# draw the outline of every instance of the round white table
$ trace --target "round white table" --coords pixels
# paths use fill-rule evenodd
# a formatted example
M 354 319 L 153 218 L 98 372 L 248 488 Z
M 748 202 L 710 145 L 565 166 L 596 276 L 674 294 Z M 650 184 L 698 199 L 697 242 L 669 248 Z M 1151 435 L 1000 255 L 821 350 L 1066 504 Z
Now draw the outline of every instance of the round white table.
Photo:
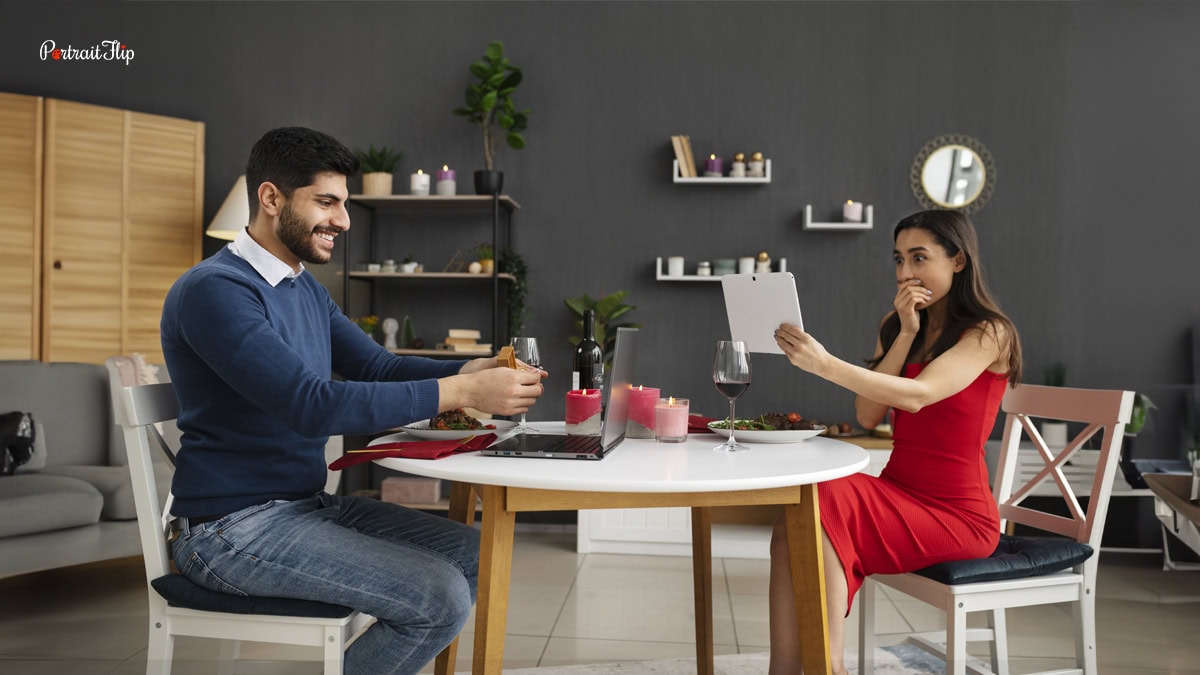
M 528 511 L 691 506 L 696 613 L 697 671 L 704 675 L 713 673 L 712 630 L 711 522 L 710 507 L 776 504 L 784 506 L 795 594 L 806 674 L 830 672 L 819 511 L 815 483 L 854 474 L 868 465 L 867 451 L 854 445 L 822 437 L 786 444 L 751 444 L 746 452 L 724 453 L 711 449 L 724 439 L 714 434 L 690 434 L 686 443 L 660 444 L 651 439 L 626 439 L 601 461 L 483 456 L 474 451 L 436 460 L 389 458 L 375 460 L 379 465 L 402 472 L 452 481 L 450 517 L 470 524 L 474 519 L 477 494 L 482 500 L 482 525 L 473 673 L 501 673 L 515 513 Z M 456 640 L 438 658 L 435 671 L 440 675 L 454 672 Z M 541 431 L 564 433 L 562 422 L 531 423 Z M 400 432 L 376 439 L 373 444 L 414 439 Z

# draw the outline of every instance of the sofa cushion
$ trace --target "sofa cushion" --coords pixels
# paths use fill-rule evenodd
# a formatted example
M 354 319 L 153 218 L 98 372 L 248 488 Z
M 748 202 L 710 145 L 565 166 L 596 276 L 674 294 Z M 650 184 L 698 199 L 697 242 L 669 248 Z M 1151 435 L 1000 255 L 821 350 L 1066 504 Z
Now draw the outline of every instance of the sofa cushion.
M 87 482 L 72 477 L 40 474 L 19 474 L 0 478 L 0 513 L 4 514 L 0 521 L 0 537 L 14 536 L 93 524 L 99 521 L 104 499 L 98 490 Z
M 0 381 L 6 384 L 0 388 L 0 411 L 19 410 L 30 412 L 46 429 L 47 465 L 107 465 L 112 414 L 105 368 L 98 364 L 70 363 L 46 363 L 35 361 L 0 361 Z
M 212 591 L 196 584 L 180 574 L 170 574 L 153 580 L 150 584 L 170 605 L 199 610 L 243 614 L 255 614 L 328 618 L 339 618 L 347 616 L 353 611 L 349 608 L 320 602 L 287 598 L 245 596 Z
M 1092 547 L 1072 540 L 1043 537 L 1021 537 L 1002 535 L 998 545 L 991 557 L 941 563 L 914 572 L 931 579 L 951 585 L 1031 577 L 1057 572 L 1074 566 L 1087 560 L 1093 553 Z
M 43 475 L 65 476 L 87 482 L 99 491 L 104 500 L 101 516 L 104 520 L 135 520 L 137 516 L 129 468 L 124 466 L 117 467 L 103 466 L 51 466 L 41 471 Z M 156 465 L 155 472 L 158 487 L 160 504 L 164 503 L 170 487 L 171 473 L 168 469 L 161 469 Z

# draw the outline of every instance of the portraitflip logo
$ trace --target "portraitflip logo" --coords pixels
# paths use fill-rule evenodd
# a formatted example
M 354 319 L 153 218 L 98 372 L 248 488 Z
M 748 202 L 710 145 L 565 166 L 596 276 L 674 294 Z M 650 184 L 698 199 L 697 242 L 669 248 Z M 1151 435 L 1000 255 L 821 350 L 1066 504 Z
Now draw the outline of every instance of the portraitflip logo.
M 122 61 L 128 66 L 134 57 L 134 51 L 121 41 L 117 40 L 106 40 L 92 46 L 83 48 L 76 48 L 70 45 L 63 48 L 58 47 L 54 40 L 45 40 L 40 47 L 40 58 L 44 61 L 49 59 L 56 61 L 82 61 L 93 60 Z

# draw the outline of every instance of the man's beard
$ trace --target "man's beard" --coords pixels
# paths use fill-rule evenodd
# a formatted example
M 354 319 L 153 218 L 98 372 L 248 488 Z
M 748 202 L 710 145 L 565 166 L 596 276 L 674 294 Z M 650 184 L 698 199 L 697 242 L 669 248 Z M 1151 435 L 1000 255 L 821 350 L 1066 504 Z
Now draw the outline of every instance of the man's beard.
M 280 241 L 298 258 L 305 263 L 316 264 L 326 264 L 331 260 L 332 254 L 317 246 L 315 241 L 314 228 L 305 223 L 291 208 L 291 203 L 286 203 L 280 214 L 278 233 Z

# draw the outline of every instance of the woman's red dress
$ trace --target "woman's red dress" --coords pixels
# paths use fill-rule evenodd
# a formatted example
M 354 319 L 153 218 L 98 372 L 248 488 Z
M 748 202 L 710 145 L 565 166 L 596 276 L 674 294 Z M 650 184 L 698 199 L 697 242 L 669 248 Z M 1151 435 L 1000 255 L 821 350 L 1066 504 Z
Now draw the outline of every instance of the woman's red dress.
M 989 484 L 983 448 L 992 430 L 1007 383 L 1007 376 L 985 371 L 963 391 L 912 414 L 895 410 L 892 454 L 880 478 L 859 474 L 818 484 L 822 525 L 843 565 L 848 586 L 848 602 L 852 602 L 866 575 L 910 572 L 941 562 L 990 556 L 999 542 L 999 517 Z M 907 364 L 902 375 L 914 379 L 924 364 Z

